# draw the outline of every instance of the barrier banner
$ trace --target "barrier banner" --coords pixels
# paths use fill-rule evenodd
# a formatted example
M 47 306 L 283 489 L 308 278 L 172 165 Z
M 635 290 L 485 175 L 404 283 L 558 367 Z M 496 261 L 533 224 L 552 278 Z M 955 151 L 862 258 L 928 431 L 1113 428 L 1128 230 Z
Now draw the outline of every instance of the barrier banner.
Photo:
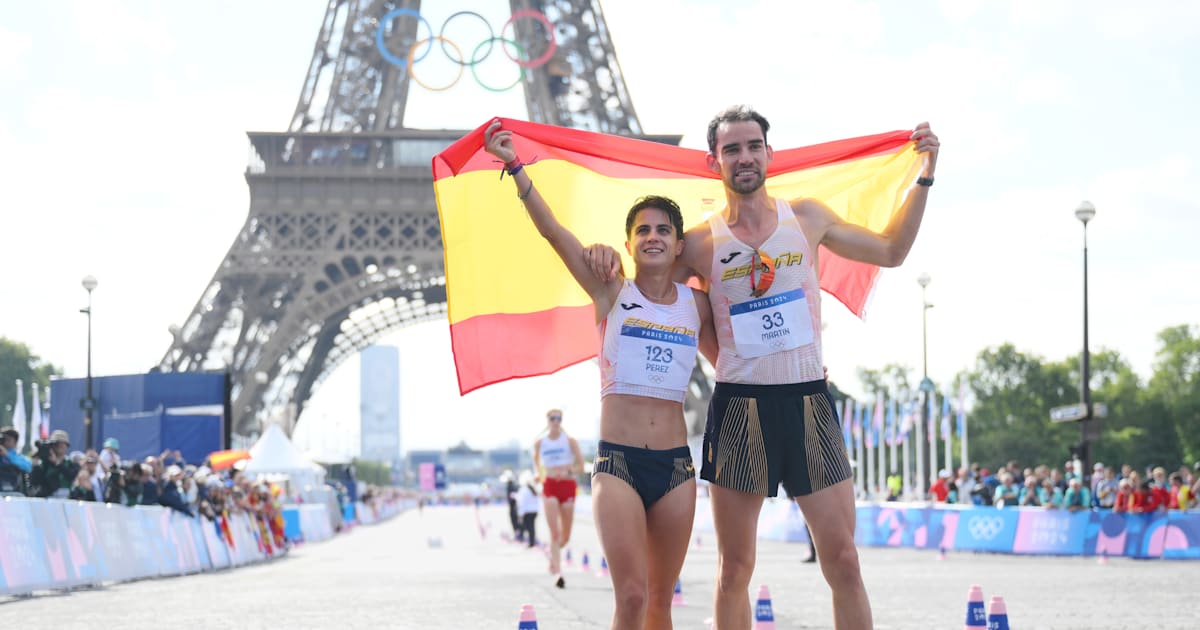
M 173 517 L 185 525 L 186 533 L 190 541 L 192 552 L 197 558 L 195 571 L 211 570 L 213 565 L 204 536 L 203 531 L 207 525 L 207 521 L 199 516 L 193 518 L 173 511 Z
M 68 569 L 68 554 L 67 529 L 61 501 L 39 500 L 31 504 L 34 526 L 40 535 L 48 563 L 49 578 L 56 587 L 68 587 L 80 584 L 79 580 Z
M 132 531 L 136 532 L 132 537 L 133 547 L 138 569 L 139 576 L 156 576 L 175 575 L 179 572 L 168 542 L 161 532 L 157 521 L 162 515 L 163 508 L 155 506 L 139 506 L 132 507 L 133 518 L 129 526 Z M 127 531 L 126 536 L 131 536 Z
M 1009 554 L 1094 555 L 1120 556 L 1136 558 L 1200 559 L 1200 511 L 1175 511 L 1146 514 L 1115 513 L 1110 510 L 1084 510 L 1073 512 L 1061 509 L 1023 508 L 892 502 L 884 503 L 859 502 L 857 506 L 856 544 L 867 546 L 910 547 L 929 549 L 984 551 Z M 793 502 L 767 500 L 760 514 L 758 536 L 764 539 L 785 541 L 808 542 L 803 530 L 803 516 Z M 707 497 L 699 497 L 693 527 L 698 532 L 713 532 Z
M 33 504 L 44 500 L 13 497 L 5 497 L 0 503 L 0 576 L 0 594 L 16 594 L 47 588 L 52 584 L 48 559 L 41 534 L 34 526 Z
M 102 554 L 103 550 L 97 538 L 96 525 L 91 509 L 95 507 L 91 502 L 68 501 L 62 505 L 67 531 L 67 547 L 69 554 L 69 567 L 80 584 L 100 584 L 107 576 L 107 568 Z
M 113 504 L 92 504 L 88 506 L 92 513 L 96 528 L 96 535 L 102 549 L 102 555 L 106 559 L 108 571 L 105 580 L 123 581 L 153 574 L 140 573 L 135 546 L 130 537 L 138 535 L 138 530 L 134 528 L 134 520 L 130 517 L 134 513 L 130 508 Z
M 201 534 L 204 540 L 213 568 L 228 568 L 231 564 L 230 549 L 223 540 L 218 521 L 201 520 Z

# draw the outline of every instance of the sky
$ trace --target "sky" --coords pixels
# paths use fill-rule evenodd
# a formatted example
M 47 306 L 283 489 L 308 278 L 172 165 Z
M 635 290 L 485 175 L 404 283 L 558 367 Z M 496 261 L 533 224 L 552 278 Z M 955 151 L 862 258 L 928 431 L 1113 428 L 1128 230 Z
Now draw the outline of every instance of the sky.
M 1091 200 L 1098 213 L 1087 229 L 1091 350 L 1117 350 L 1144 380 L 1152 373 L 1160 329 L 1199 322 L 1200 202 L 1192 192 L 1200 169 L 1190 149 L 1199 145 L 1200 3 L 1163 1 L 1148 7 L 1124 2 L 929 0 L 906 3 L 683 0 L 606 0 L 602 8 L 635 109 L 646 134 L 683 134 L 683 146 L 704 149 L 704 130 L 713 113 L 733 103 L 751 103 L 772 122 L 768 141 L 777 149 L 930 124 L 944 145 L 920 234 L 904 265 L 882 273 L 865 320 L 858 320 L 831 298 L 824 300 L 824 355 L 831 379 L 850 394 L 862 394 L 855 370 L 895 363 L 911 366 L 918 379 L 922 363 L 922 296 L 916 278 L 928 272 L 928 375 L 944 387 L 984 349 L 1004 343 L 1054 362 L 1078 355 L 1082 346 L 1082 227 L 1073 214 L 1080 201 Z M 247 131 L 285 131 L 297 101 L 327 2 L 323 0 L 214 1 L 202 5 L 146 1 L 0 3 L 0 170 L 3 240 L 0 246 L 0 332 L 78 378 L 86 371 L 86 293 L 79 282 L 90 273 L 100 282 L 93 295 L 93 373 L 142 373 L 158 363 L 172 341 L 167 327 L 185 321 L 247 217 Z M 533 441 L 550 406 L 564 408 L 569 432 L 594 439 L 599 413 L 597 369 L 589 361 L 551 376 L 502 384 L 459 397 L 444 319 L 403 329 L 378 341 L 401 348 L 402 449 L 442 448 L 462 441 L 481 448 Z M 492 95 L 467 78 L 444 92 L 411 85 L 405 125 L 416 128 L 471 129 L 493 116 L 528 118 L 519 89 Z M 358 364 L 352 358 L 317 390 L 294 435 L 303 449 L 354 455 L 358 447 Z M 498 30 L 506 18 L 505 0 L 426 1 L 423 13 L 436 28 L 454 10 L 476 10 Z M 514 79 L 501 67 L 491 67 L 496 85 Z M 431 64 L 426 83 L 445 80 Z

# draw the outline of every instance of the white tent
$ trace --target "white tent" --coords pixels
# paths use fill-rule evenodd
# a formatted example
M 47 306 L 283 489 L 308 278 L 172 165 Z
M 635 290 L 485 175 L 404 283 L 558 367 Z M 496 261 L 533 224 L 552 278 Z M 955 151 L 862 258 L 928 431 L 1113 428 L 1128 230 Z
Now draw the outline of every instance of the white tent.
M 320 467 L 302 453 L 289 439 L 278 425 L 272 423 L 249 451 L 251 457 L 243 471 L 250 475 L 276 473 L 297 474 L 311 474 Z

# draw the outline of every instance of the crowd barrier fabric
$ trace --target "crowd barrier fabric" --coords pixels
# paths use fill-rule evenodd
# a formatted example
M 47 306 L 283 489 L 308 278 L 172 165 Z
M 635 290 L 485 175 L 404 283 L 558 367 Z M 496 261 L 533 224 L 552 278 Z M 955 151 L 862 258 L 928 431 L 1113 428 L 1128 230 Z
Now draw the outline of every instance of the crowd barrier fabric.
M 857 504 L 856 543 L 863 546 L 910 547 L 929 549 L 976 551 L 1028 555 L 1068 555 L 1180 559 L 1200 559 L 1200 511 L 1173 511 L 1144 514 L 1116 513 L 1110 510 L 1086 510 L 1075 512 L 1059 509 L 1031 508 L 1002 508 L 920 503 L 861 503 Z M 808 543 L 802 515 L 793 500 L 776 499 L 765 502 L 759 520 L 758 534 L 761 539 Z M 699 497 L 694 528 L 698 531 L 713 532 L 711 513 L 707 497 Z

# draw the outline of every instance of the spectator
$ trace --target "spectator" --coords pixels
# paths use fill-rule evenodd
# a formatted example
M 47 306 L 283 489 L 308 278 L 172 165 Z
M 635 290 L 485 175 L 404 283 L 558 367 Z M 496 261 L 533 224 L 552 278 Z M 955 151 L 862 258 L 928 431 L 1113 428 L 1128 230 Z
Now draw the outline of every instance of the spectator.
M 152 456 L 147 456 L 142 464 L 143 482 L 142 505 L 158 505 L 161 491 L 163 472 L 162 459 Z
M 1064 493 L 1062 505 L 1068 510 L 1072 512 L 1091 509 L 1092 502 L 1089 490 L 1078 477 L 1074 477 L 1069 481 L 1067 491 Z
M 1025 477 L 1024 485 L 1019 493 L 1018 506 L 1028 506 L 1033 507 L 1043 505 L 1042 492 L 1037 478 L 1031 475 Z
M 120 466 L 121 462 L 121 458 L 119 454 L 119 439 L 111 437 L 103 441 L 103 447 L 99 455 L 99 464 L 102 471 L 107 475 L 115 467 Z
M 124 471 L 123 477 L 124 481 L 122 489 L 122 498 L 125 505 L 132 506 L 143 504 L 143 498 L 145 474 L 145 468 L 136 462 L 132 462 Z
M 520 478 L 520 482 L 517 494 L 518 511 L 521 517 L 523 534 L 529 547 L 534 547 L 536 543 L 536 520 L 539 508 L 539 502 L 538 493 L 534 485 L 535 479 L 532 471 L 522 471 Z
M 938 473 L 938 479 L 930 486 L 930 493 L 936 502 L 942 503 L 946 503 L 949 493 L 948 483 L 950 475 L 949 470 L 943 469 Z
M 84 458 L 83 467 L 83 471 L 88 473 L 93 494 L 92 501 L 99 502 L 103 502 L 105 495 L 107 476 L 100 468 L 99 463 L 99 456 L 93 452 L 90 451 Z
M 1095 497 L 1098 507 L 1105 509 L 1110 509 L 1114 507 L 1119 489 L 1119 481 L 1116 479 L 1115 470 L 1110 466 L 1104 468 L 1102 479 L 1096 484 L 1095 493 Z
M 94 502 L 96 499 L 95 491 L 92 485 L 92 477 L 86 468 L 81 468 L 78 473 L 70 489 L 68 498 L 73 500 Z
M 7 494 L 25 494 L 28 486 L 27 476 L 32 472 L 33 462 L 18 451 L 17 446 L 20 434 L 13 426 L 0 427 L 0 495 Z
M 1179 472 L 1169 475 L 1169 483 L 1170 485 L 1168 509 L 1175 509 L 1180 510 L 1187 509 L 1190 499 L 1189 494 L 1190 488 L 1183 483 L 1183 479 Z
M 1064 495 L 1063 491 L 1057 487 L 1048 479 L 1041 480 L 1041 489 L 1039 495 L 1041 501 L 1044 507 L 1049 508 L 1057 508 L 1062 507 Z
M 1011 473 L 1006 470 L 999 473 L 998 479 L 999 483 L 994 490 L 994 503 L 997 507 L 1016 506 L 1019 500 L 1019 489 L 1013 481 L 1013 477 Z
M 1134 496 L 1132 482 L 1128 479 L 1121 479 L 1118 484 L 1118 490 L 1113 507 L 1114 512 L 1123 513 L 1132 511 Z
M 80 467 L 65 457 L 70 446 L 68 434 L 61 430 L 55 430 L 47 440 L 38 443 L 38 456 L 40 460 L 32 470 L 31 481 L 34 496 L 64 498 L 68 496 L 75 477 Z
M 182 469 L 176 465 L 172 465 L 166 470 L 158 498 L 158 503 L 189 516 L 193 515 L 191 508 L 184 500 L 181 491 L 180 485 L 183 475 Z
M 964 466 L 958 469 L 958 478 L 956 484 L 958 489 L 957 494 L 957 504 L 974 504 L 974 492 L 977 486 L 973 472 L 970 468 Z
M 1151 475 L 1152 481 L 1155 486 L 1165 490 L 1169 488 L 1169 483 L 1165 467 L 1160 466 L 1153 468 Z

